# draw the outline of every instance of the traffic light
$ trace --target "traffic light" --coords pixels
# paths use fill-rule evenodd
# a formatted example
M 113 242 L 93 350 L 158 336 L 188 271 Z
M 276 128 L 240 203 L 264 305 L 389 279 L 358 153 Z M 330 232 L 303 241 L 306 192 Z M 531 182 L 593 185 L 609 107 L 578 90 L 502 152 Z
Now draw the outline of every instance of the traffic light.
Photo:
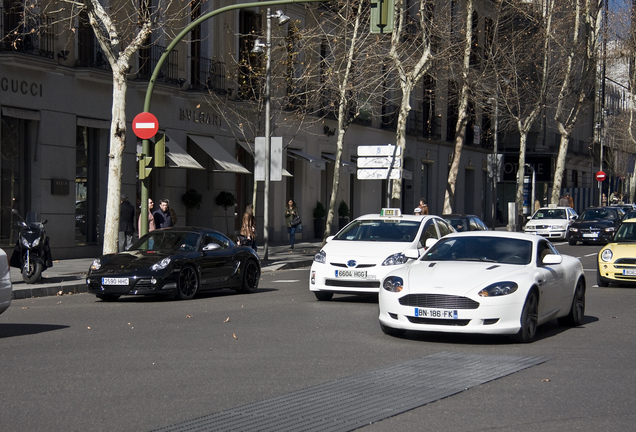
M 139 180 L 143 180 L 147 178 L 152 170 L 153 169 L 147 167 L 150 163 L 152 161 L 152 157 L 145 156 L 141 154 L 138 155 L 139 159 Z
M 394 13 L 394 0 L 372 0 L 371 4 L 370 27 L 370 32 L 381 34 L 392 33 L 393 29 Z
M 165 148 L 166 134 L 157 134 L 157 138 L 154 147 L 154 167 L 165 167 Z

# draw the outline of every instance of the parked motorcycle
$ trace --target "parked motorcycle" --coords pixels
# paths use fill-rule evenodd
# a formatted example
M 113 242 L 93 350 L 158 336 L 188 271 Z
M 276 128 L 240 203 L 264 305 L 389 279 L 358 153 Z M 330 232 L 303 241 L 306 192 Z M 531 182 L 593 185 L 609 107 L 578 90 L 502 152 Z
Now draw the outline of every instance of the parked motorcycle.
M 23 280 L 27 283 L 35 283 L 40 279 L 42 272 L 53 265 L 49 243 L 49 239 L 44 228 L 47 220 L 40 220 L 39 215 L 34 212 L 28 212 L 25 219 L 20 216 L 16 209 L 12 209 L 12 213 L 22 219 L 16 223 L 19 227 L 18 240 L 10 260 L 10 266 L 20 268 Z

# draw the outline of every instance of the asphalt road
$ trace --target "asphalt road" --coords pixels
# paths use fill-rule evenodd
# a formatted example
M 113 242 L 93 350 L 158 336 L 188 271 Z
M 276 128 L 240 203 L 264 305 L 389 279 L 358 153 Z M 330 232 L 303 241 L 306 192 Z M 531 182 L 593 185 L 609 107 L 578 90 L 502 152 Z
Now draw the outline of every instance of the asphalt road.
M 363 428 L 368 431 L 423 430 L 446 431 L 633 431 L 636 420 L 633 404 L 636 394 L 636 318 L 636 289 L 623 287 L 596 288 L 594 258 L 600 247 L 558 245 L 560 251 L 582 258 L 588 283 L 585 325 L 570 329 L 559 327 L 555 321 L 540 328 L 537 342 L 525 345 L 511 344 L 507 338 L 437 334 L 408 334 L 406 338 L 393 338 L 382 334 L 377 321 L 376 297 L 335 296 L 331 302 L 318 302 L 307 289 L 308 269 L 264 273 L 259 294 L 240 295 L 228 290 L 182 302 L 127 297 L 115 303 L 103 303 L 88 294 L 18 300 L 0 317 L 0 407 L 0 431 L 148 431 L 213 413 L 439 352 L 549 357 L 547 362 Z

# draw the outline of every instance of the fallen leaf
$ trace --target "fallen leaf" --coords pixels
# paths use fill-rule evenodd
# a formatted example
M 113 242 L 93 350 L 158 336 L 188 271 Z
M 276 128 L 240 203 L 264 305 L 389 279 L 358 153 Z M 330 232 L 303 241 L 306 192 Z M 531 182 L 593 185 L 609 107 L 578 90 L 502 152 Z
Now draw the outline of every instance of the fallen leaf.
M 89 326 L 86 328 L 89 330 L 91 330 L 91 327 Z
M 24 310 L 29 309 L 29 307 L 23 307 L 20 309 Z
M 57 296 L 62 296 L 63 295 L 63 291 L 61 290 L 57 292 Z
M 192 318 L 192 315 L 186 315 L 186 318 Z
M 231 317 L 227 317 L 223 322 L 225 323 L 229 322 L 230 318 Z
M 233 333 L 233 338 L 237 340 L 238 340 L 238 336 L 237 338 L 236 334 Z
M 544 379 L 543 378 L 542 382 L 549 382 L 552 380 L 550 379 L 546 379 L 548 378 Z

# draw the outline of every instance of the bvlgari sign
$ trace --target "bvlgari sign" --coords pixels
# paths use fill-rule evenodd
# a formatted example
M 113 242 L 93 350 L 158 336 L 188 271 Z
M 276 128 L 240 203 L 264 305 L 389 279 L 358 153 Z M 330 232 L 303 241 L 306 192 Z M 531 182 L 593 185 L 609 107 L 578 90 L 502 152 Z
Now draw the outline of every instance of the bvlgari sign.
M 221 126 L 221 119 L 219 115 L 213 114 L 200 110 L 180 109 L 179 112 L 179 119 L 183 121 L 190 121 L 196 123 L 206 124 L 213 125 Z

